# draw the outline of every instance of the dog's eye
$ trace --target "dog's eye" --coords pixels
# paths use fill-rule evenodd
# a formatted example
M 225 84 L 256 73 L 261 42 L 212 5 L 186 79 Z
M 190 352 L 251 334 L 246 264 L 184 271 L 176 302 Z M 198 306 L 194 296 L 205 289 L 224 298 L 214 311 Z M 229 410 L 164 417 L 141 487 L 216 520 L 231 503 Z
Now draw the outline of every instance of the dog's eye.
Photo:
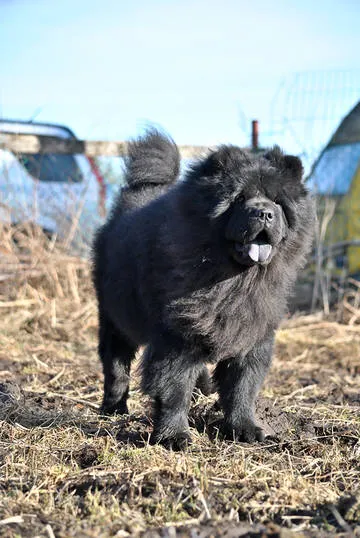
M 244 195 L 240 195 L 236 197 L 236 201 L 239 203 L 243 203 L 245 202 L 245 198 Z

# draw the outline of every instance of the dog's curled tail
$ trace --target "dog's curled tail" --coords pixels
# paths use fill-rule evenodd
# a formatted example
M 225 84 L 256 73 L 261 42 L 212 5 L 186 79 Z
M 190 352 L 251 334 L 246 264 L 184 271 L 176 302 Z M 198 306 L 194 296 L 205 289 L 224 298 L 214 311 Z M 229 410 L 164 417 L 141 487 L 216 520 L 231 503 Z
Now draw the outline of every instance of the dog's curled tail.
M 165 192 L 176 180 L 180 171 L 180 156 L 178 148 L 172 139 L 152 127 L 146 132 L 144 136 L 130 142 L 128 146 L 128 153 L 125 159 L 125 177 L 127 185 L 121 192 L 115 206 L 115 213 L 129 211 L 145 205 Z

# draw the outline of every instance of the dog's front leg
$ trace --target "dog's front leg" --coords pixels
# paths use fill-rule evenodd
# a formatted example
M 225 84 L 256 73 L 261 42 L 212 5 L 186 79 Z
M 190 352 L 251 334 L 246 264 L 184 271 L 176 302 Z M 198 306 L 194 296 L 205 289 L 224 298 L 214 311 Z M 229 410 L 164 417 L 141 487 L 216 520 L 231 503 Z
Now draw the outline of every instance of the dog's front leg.
M 236 357 L 223 361 L 218 364 L 214 373 L 214 379 L 219 392 L 220 402 L 224 412 L 224 434 L 229 438 L 250 443 L 263 440 L 265 436 L 263 429 L 256 423 L 255 414 L 255 401 L 271 363 L 273 344 L 273 335 L 256 346 L 244 357 Z
M 144 355 L 142 371 L 142 389 L 154 399 L 154 425 L 153 438 L 154 442 L 160 443 L 169 448 L 177 450 L 183 449 L 190 441 L 188 418 L 188 411 L 194 386 L 203 366 L 193 357 L 182 339 L 167 332 L 162 331 L 148 347 Z

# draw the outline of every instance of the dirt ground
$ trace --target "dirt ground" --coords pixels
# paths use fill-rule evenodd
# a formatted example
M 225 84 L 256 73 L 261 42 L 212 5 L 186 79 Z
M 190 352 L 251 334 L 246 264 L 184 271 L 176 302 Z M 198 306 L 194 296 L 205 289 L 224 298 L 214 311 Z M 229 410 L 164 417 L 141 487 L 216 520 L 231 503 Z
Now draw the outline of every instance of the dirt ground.
M 98 537 L 139 535 L 149 537 L 283 537 L 360 536 L 360 325 L 339 323 L 320 314 L 287 319 L 278 333 L 274 363 L 259 400 L 258 413 L 269 434 L 263 444 L 250 445 L 221 441 L 216 427 L 221 419 L 215 396 L 195 395 L 191 409 L 193 445 L 184 453 L 170 452 L 159 446 L 149 446 L 151 425 L 149 401 L 140 393 L 135 372 L 130 398 L 130 416 L 103 418 L 98 413 L 102 389 L 102 375 L 96 351 L 96 305 L 91 286 L 89 264 L 66 255 L 40 237 L 29 239 L 20 234 L 14 246 L 13 237 L 2 232 L 0 243 L 0 537 Z

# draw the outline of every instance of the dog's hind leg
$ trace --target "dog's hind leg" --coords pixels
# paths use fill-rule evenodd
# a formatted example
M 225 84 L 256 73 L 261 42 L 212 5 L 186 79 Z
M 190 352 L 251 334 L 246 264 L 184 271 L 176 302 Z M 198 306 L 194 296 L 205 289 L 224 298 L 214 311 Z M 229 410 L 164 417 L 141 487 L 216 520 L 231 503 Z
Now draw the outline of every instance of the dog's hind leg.
M 161 332 L 161 336 L 149 345 L 143 357 L 142 374 L 143 374 L 142 385 L 144 392 L 151 396 L 154 402 L 154 428 L 152 440 L 174 450 L 182 450 L 190 441 L 188 418 L 188 411 L 192 394 L 195 384 L 203 365 L 195 360 L 185 349 L 184 343 L 177 337 Z
M 130 372 L 131 362 L 135 355 L 137 347 L 132 344 L 116 330 L 110 321 L 104 316 L 100 316 L 99 341 L 99 354 L 103 365 L 104 381 L 104 396 L 100 412 L 104 414 L 128 414 L 127 400 L 129 391 Z

